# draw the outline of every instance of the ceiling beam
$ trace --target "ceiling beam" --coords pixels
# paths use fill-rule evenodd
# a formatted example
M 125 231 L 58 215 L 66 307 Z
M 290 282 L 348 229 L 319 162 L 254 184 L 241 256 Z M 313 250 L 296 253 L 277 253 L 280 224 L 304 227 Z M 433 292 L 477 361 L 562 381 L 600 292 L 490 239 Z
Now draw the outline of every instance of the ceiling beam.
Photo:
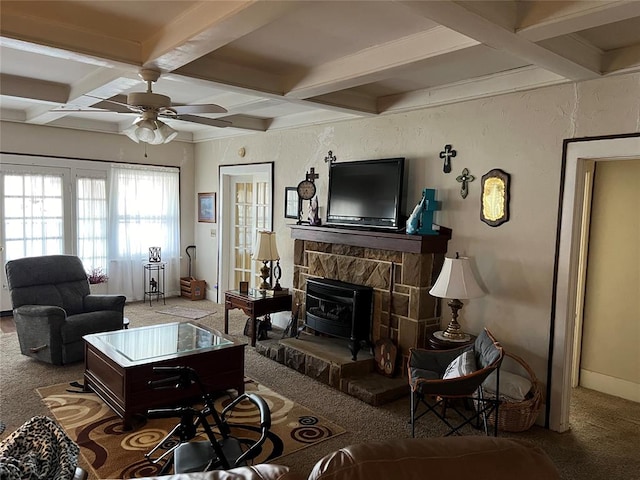
M 34 100 L 56 104 L 66 103 L 69 96 L 70 87 L 65 84 L 29 78 L 6 74 L 0 74 L 0 95 L 22 98 L 26 98 Z
M 491 21 L 477 12 L 473 12 L 460 3 L 452 1 L 416 2 L 410 1 L 403 3 L 425 17 L 496 49 L 524 59 L 535 65 L 572 80 L 578 81 L 599 78 L 601 68 L 594 70 L 589 61 L 570 59 L 547 49 L 519 35 L 515 31 Z
M 617 0 L 601 0 L 586 2 L 529 2 L 520 4 L 518 24 L 516 30 L 518 35 L 534 42 L 557 37 L 640 16 L 640 3 L 636 0 L 621 1 Z
M 432 29 L 369 48 L 324 64 L 306 71 L 297 79 L 288 79 L 289 86 L 285 96 L 300 99 L 313 97 L 377 81 L 388 78 L 396 72 L 429 58 L 478 45 L 479 42 L 459 33 L 444 27 L 437 27 Z
M 449 85 L 383 97 L 379 99 L 379 110 L 384 113 L 396 113 L 466 101 L 539 88 L 568 82 L 566 78 L 537 67 L 524 67 L 509 71 L 464 81 Z
M 57 51 L 58 55 L 63 58 L 93 63 L 108 64 L 114 66 L 119 63 L 140 65 L 141 51 L 140 44 L 120 38 L 109 37 L 75 25 L 57 23 L 41 17 L 24 15 L 19 12 L 15 12 L 3 5 L 0 27 L 0 34 L 4 37 L 33 45 L 27 49 L 36 53 L 53 52 Z
M 620 73 L 628 73 L 640 71 L 640 45 L 623 48 L 604 53 L 603 70 L 605 74 Z
M 182 15 L 163 27 L 152 37 L 142 43 L 142 63 L 144 67 L 154 67 L 164 72 L 170 72 L 204 56 L 270 23 L 284 15 L 300 7 L 299 2 L 270 2 L 251 0 L 240 1 L 214 2 L 209 1 L 199 2 Z
M 277 76 L 249 68 L 215 60 L 205 57 L 199 61 L 185 66 L 172 72 L 188 78 L 190 82 L 199 81 L 204 85 L 211 86 L 227 91 L 244 94 L 255 97 L 296 104 L 313 108 L 323 108 L 334 111 L 338 109 L 347 113 L 361 115 L 371 113 L 371 105 L 362 105 L 361 101 L 339 105 L 334 105 L 329 102 L 325 104 L 322 100 L 306 99 L 300 99 L 283 95 L 283 79 Z

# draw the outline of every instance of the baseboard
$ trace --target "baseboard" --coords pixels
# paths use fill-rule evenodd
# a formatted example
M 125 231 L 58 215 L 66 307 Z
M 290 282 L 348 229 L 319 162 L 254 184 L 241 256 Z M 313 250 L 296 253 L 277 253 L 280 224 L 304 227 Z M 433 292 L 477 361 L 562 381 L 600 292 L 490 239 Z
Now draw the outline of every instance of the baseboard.
M 581 369 L 580 372 L 580 386 L 629 400 L 636 402 L 640 402 L 640 391 L 639 384 L 599 373 Z
M 5 311 L 0 311 L 0 317 L 9 317 L 13 316 L 13 311 L 11 310 L 3 310 Z

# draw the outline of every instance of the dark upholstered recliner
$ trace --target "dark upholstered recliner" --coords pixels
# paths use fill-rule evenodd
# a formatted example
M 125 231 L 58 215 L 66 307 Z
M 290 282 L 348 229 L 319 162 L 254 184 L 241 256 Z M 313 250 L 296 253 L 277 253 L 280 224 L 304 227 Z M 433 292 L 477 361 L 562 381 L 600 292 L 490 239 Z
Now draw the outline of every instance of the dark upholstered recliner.
M 123 314 L 126 297 L 122 295 L 91 295 L 87 275 L 79 257 L 68 255 L 50 255 L 52 256 L 31 257 L 8 261 L 5 268 L 12 301 L 14 319 L 22 353 L 46 362 L 59 365 L 80 361 L 84 359 L 84 345 L 83 336 L 92 333 L 121 329 L 123 325 Z

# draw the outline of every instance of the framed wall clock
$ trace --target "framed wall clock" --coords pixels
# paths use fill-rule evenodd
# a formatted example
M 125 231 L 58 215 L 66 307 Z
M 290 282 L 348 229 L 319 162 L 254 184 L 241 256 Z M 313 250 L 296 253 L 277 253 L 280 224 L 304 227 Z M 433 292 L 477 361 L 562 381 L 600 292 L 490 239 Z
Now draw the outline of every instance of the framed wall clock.
M 304 200 L 311 200 L 316 194 L 316 186 L 314 180 L 319 177 L 314 168 L 311 168 L 308 174 L 306 174 L 305 179 L 300 182 L 296 188 L 299 200 L 298 205 L 298 215 L 299 215 L 297 223 L 298 225 L 302 224 L 302 205 Z

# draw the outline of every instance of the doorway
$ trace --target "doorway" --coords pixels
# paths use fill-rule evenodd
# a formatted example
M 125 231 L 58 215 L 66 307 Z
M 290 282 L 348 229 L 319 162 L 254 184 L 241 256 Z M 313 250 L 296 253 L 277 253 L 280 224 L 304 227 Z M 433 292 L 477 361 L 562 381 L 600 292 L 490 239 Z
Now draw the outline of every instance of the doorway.
M 558 231 L 558 239 L 556 253 L 556 266 L 550 337 L 549 366 L 549 380 L 547 394 L 547 422 L 550 429 L 561 432 L 568 430 L 576 333 L 577 292 L 578 288 L 583 221 L 585 189 L 587 188 L 586 173 L 592 161 L 626 160 L 635 159 L 640 155 L 640 133 L 623 136 L 569 140 L 565 140 Z
M 253 247 L 258 230 L 273 230 L 273 162 L 252 164 L 225 166 L 219 166 L 220 218 L 220 230 L 218 238 L 218 303 L 224 291 L 238 289 L 239 281 L 248 281 L 251 287 L 256 287 L 259 278 L 258 263 L 252 260 Z

